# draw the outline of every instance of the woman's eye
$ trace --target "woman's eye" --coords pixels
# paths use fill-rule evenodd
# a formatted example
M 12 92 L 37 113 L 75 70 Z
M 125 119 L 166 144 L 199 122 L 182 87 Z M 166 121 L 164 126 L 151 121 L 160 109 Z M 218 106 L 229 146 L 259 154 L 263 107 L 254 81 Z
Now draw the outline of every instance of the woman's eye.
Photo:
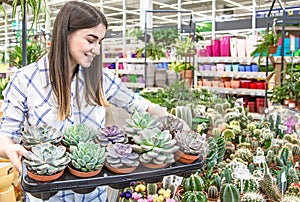
M 93 42 L 94 41 L 88 40 L 88 41 L 91 45 Z

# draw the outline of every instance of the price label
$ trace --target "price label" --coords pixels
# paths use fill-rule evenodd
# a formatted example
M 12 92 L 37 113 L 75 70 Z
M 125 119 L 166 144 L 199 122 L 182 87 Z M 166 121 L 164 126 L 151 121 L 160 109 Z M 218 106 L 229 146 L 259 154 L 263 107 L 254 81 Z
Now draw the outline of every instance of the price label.
M 265 161 L 265 156 L 253 156 L 253 162 L 257 164 L 262 163 L 266 162 Z
M 248 169 L 244 168 L 236 168 L 235 170 L 235 174 L 236 178 L 245 179 L 250 179 L 251 174 Z
M 284 172 L 282 172 L 281 177 L 281 182 L 283 183 L 287 181 L 286 177 L 286 173 Z

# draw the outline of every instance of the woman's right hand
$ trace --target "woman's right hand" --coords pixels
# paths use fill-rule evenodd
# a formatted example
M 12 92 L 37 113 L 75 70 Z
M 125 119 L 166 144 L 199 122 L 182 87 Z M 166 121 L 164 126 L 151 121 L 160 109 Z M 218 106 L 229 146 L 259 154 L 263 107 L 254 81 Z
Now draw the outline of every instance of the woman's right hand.
M 22 167 L 21 158 L 28 152 L 23 146 L 19 144 L 15 144 L 9 137 L 0 137 L 0 155 L 1 157 L 9 159 L 18 172 L 22 173 Z

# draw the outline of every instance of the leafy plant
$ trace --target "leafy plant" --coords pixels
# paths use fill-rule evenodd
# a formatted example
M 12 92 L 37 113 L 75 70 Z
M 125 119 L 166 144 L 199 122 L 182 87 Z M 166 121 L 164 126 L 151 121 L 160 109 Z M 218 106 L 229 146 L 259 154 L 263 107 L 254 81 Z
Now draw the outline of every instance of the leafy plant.
M 178 32 L 179 31 L 175 28 L 154 28 L 152 32 L 153 39 L 156 43 L 160 43 L 165 46 L 169 46 L 175 42 L 179 35 Z
M 95 140 L 94 139 L 96 135 L 96 131 L 83 124 L 75 124 L 77 125 L 73 125 L 66 129 L 66 130 L 63 135 L 62 143 L 66 146 L 69 147 L 72 145 L 76 145 L 80 142 L 87 142 L 93 140 Z
M 159 60 L 163 57 L 165 57 L 165 52 L 163 51 L 163 47 L 162 45 L 151 41 L 147 43 L 146 48 L 146 56 L 152 60 Z M 137 58 L 141 58 L 143 53 L 145 52 L 145 47 L 144 47 L 137 50 Z
M 7 78 L 0 78 L 0 99 L 4 99 L 4 97 L 2 93 L 3 91 L 6 87 L 9 81 L 9 80 L 8 76 Z
M 28 43 L 26 47 L 27 57 L 27 64 L 30 64 L 37 61 L 40 58 L 46 54 L 46 49 L 41 46 L 38 42 L 30 42 L 32 43 Z M 17 67 L 17 68 L 21 68 L 22 66 L 22 41 L 21 44 L 13 47 L 10 47 L 9 52 L 9 56 L 10 54 L 9 60 L 10 64 Z

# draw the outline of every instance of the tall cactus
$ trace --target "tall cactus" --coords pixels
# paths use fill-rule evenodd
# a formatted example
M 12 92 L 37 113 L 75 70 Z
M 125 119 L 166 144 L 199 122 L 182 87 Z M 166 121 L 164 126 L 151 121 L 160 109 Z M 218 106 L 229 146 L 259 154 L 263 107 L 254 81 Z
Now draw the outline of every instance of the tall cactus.
M 217 162 L 219 163 L 223 161 L 224 153 L 225 155 L 226 144 L 224 138 L 220 137 L 217 139 L 216 145 L 217 143 L 218 153 L 218 157 Z
M 210 185 L 212 186 L 209 186 L 207 194 L 208 196 L 208 198 L 217 198 L 218 196 L 218 188 L 216 186 Z
M 223 185 L 221 189 L 220 195 L 221 199 L 222 202 L 240 202 L 240 195 L 239 191 L 236 186 L 230 183 L 227 183 Z

